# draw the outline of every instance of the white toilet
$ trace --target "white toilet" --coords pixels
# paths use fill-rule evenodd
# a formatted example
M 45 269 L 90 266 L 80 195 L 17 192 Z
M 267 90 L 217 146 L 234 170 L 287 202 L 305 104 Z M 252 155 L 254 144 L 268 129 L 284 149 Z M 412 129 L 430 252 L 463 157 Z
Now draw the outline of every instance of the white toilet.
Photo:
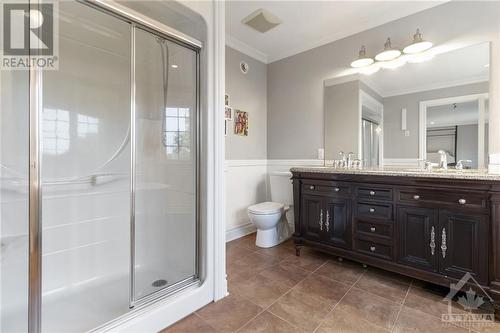
M 256 246 L 266 248 L 275 246 L 290 238 L 291 233 L 287 218 L 287 212 L 290 211 L 292 201 L 292 185 L 290 180 L 291 172 L 272 172 L 270 175 L 270 193 L 272 202 L 264 202 L 248 207 L 248 215 L 251 221 L 257 228 Z

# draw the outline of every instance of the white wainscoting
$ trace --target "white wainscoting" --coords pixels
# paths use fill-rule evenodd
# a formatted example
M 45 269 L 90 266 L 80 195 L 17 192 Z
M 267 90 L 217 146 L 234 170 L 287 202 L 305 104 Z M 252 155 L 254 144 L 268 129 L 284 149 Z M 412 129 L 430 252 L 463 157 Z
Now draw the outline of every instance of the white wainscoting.
M 251 223 L 247 214 L 247 209 L 250 205 L 270 200 L 269 183 L 269 173 L 276 171 L 289 171 L 292 166 L 323 166 L 323 160 L 226 160 L 225 164 L 226 204 L 226 241 L 230 241 L 242 237 L 255 231 L 255 227 Z M 287 215 L 289 218 L 289 223 L 293 225 L 293 211 Z

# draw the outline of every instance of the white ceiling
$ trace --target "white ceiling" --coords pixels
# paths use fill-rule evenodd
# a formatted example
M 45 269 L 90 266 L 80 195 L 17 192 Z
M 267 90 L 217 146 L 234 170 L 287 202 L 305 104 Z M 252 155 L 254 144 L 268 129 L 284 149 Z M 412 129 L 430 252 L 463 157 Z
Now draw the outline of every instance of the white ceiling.
M 348 36 L 438 5 L 444 1 L 236 1 L 226 1 L 226 23 L 227 45 L 267 63 L 271 62 L 317 47 Z M 260 8 L 266 9 L 281 19 L 283 23 L 275 28 L 263 34 L 241 23 L 243 18 Z
M 450 104 L 427 108 L 427 127 L 453 126 L 462 125 L 477 124 L 479 115 L 478 106 L 478 101 L 470 101 L 472 102 L 456 103 L 455 109 L 452 103 Z
M 392 96 L 465 84 L 485 81 L 489 81 L 489 68 L 485 67 L 489 62 L 489 43 L 482 43 L 443 53 L 438 54 L 432 59 L 423 63 L 414 64 L 408 63 L 399 68 L 393 69 L 382 69 L 377 73 L 370 75 L 361 75 L 361 80 L 371 87 L 383 97 Z

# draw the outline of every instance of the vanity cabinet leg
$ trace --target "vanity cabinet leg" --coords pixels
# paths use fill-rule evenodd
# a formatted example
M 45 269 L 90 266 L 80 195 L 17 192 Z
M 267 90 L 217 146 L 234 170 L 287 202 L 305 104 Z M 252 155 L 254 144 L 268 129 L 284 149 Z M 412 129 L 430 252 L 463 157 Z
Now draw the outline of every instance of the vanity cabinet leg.
M 295 246 L 296 256 L 300 256 L 301 252 L 301 245 L 296 244 Z

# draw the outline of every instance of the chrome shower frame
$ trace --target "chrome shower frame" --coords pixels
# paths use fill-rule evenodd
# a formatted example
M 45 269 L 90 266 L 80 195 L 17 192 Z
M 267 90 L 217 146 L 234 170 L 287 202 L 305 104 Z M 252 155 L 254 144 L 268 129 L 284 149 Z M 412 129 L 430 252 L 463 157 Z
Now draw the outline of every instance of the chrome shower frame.
M 113 329 L 153 308 L 160 306 L 168 297 L 181 291 L 197 287 L 203 283 L 204 277 L 204 253 L 201 252 L 202 246 L 201 202 L 200 197 L 201 185 L 200 181 L 201 175 L 201 107 L 202 103 L 201 76 L 201 60 L 203 48 L 203 43 L 196 39 L 113 1 L 93 0 L 74 0 L 113 16 L 131 24 L 131 91 L 130 111 L 131 169 L 130 200 L 131 204 L 130 213 L 130 269 L 129 312 L 93 329 L 92 331 L 105 331 Z M 136 192 L 135 183 L 135 115 L 135 31 L 139 28 L 160 37 L 190 49 L 196 52 L 196 108 L 195 112 L 196 128 L 195 166 L 196 170 L 196 210 L 195 214 L 196 228 L 196 248 L 195 275 L 161 289 L 154 293 L 138 299 L 134 299 L 135 271 L 135 196 Z M 33 333 L 41 333 L 42 287 L 42 210 L 41 155 L 40 125 L 43 107 L 42 97 L 43 93 L 43 71 L 31 66 L 29 84 L 29 240 L 28 332 Z M 43 0 L 30 0 L 30 7 L 40 4 Z

